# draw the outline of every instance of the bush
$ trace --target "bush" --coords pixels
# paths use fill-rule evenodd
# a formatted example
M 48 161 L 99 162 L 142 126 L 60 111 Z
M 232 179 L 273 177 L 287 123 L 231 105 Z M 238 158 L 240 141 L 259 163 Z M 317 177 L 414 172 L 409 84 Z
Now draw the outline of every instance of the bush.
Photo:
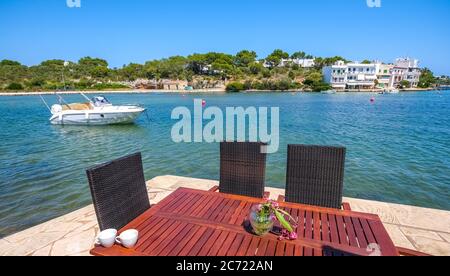
M 100 83 L 92 86 L 91 89 L 98 90 L 115 89 L 126 89 L 130 88 L 128 86 L 116 83 Z
M 226 91 L 231 92 L 237 92 L 245 90 L 245 88 L 244 84 L 243 84 L 239 82 L 231 82 L 233 83 L 229 83 L 226 87 Z
M 6 90 L 17 91 L 23 90 L 24 88 L 22 84 L 18 83 L 13 83 L 9 84 L 6 88 Z
M 317 92 L 326 91 L 332 89 L 332 88 L 329 84 L 325 83 L 322 81 L 318 82 L 315 82 L 309 87 L 313 90 L 311 91 Z
M 410 82 L 406 80 L 402 80 L 400 83 L 401 88 L 409 88 L 411 87 L 411 83 Z

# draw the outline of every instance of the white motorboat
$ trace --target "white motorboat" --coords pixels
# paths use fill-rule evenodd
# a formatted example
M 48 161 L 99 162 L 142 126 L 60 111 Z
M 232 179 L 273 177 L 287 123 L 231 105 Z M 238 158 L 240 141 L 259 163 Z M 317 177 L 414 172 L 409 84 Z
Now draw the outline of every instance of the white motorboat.
M 79 103 L 67 104 L 62 102 L 62 98 L 60 96 L 60 104 L 53 105 L 50 110 L 52 114 L 50 121 L 52 124 L 59 125 L 105 125 L 132 124 L 146 109 L 137 105 L 113 106 L 105 97 L 101 96 L 95 97 L 91 100 L 83 94 L 79 93 L 89 101 L 84 103 Z
M 387 92 L 389 94 L 399 94 L 400 92 L 400 90 L 396 89 L 392 89 Z

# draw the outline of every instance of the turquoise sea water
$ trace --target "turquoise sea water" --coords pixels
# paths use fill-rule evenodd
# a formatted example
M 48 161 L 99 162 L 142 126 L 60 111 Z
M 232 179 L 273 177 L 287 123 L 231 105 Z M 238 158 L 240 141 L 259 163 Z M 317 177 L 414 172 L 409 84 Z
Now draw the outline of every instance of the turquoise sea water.
M 267 172 L 267 186 L 284 187 L 287 144 L 296 143 L 345 146 L 348 150 L 345 184 L 345 196 L 406 204 L 450 210 L 450 93 L 429 92 L 392 95 L 346 94 L 329 95 L 280 93 L 183 95 L 179 94 L 148 94 L 142 95 L 116 94 L 108 96 L 114 104 L 141 103 L 149 109 L 150 122 L 144 115 L 139 119 L 136 125 L 100 127 L 63 127 L 50 125 L 48 111 L 37 96 L 17 97 L 0 97 L 0 236 L 5 236 L 77 209 L 91 203 L 91 199 L 85 173 L 87 167 L 141 150 L 147 179 L 167 174 L 212 179 L 219 179 L 219 144 L 177 144 L 171 141 L 171 129 L 175 121 L 171 121 L 171 111 L 178 106 L 186 106 L 192 109 L 194 98 L 204 98 L 209 106 L 217 106 L 223 109 L 228 106 L 255 106 L 280 107 L 280 151 L 269 156 Z M 83 100 L 78 96 L 65 96 L 67 102 Z M 376 98 L 375 103 L 370 103 L 371 96 Z M 53 96 L 45 96 L 49 100 L 54 100 Z

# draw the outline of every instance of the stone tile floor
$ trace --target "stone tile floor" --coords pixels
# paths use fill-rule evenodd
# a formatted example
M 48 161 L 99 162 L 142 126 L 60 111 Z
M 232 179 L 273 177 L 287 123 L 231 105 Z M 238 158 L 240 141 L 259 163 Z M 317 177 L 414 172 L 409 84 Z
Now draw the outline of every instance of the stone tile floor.
M 24 256 L 89 256 L 89 251 L 94 245 L 95 239 L 99 232 L 94 209 L 91 205 L 74 212 L 28 229 L 0 240 L 0 256 L 20 255 Z M 369 213 L 378 214 L 381 218 L 386 228 L 397 246 L 408 248 L 434 255 L 450 255 L 450 212 L 441 210 L 428 209 L 402 205 L 356 199 L 346 198 L 345 201 L 351 204 L 352 210 Z M 215 181 L 171 176 L 160 176 L 147 182 L 150 199 L 152 204 L 157 203 L 178 188 L 183 187 L 206 190 L 219 183 Z M 285 193 L 283 189 L 267 188 L 271 193 L 271 198 L 277 199 L 278 195 Z

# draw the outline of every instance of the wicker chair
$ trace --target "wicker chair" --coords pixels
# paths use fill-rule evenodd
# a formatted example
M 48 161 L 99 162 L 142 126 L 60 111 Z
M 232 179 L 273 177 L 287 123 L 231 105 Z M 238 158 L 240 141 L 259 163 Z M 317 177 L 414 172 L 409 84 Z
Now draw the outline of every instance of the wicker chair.
M 87 174 L 98 222 L 101 230 L 110 229 L 110 228 L 119 230 L 150 208 L 150 203 L 148 195 L 143 170 L 141 153 L 137 153 L 102 165 L 100 165 L 87 170 Z
M 220 184 L 218 188 L 216 187 L 210 190 L 214 191 L 218 189 L 221 193 L 233 194 L 259 198 L 268 197 L 268 194 L 264 192 L 265 183 L 266 153 L 262 153 L 262 148 L 267 145 L 263 143 L 251 143 L 247 142 L 243 143 L 233 142 L 223 142 L 220 146 L 221 163 L 220 164 Z
M 288 150 L 288 160 L 286 193 L 285 198 L 280 198 L 288 202 L 305 204 L 338 209 L 342 209 L 343 187 L 346 149 L 344 148 L 313 146 L 297 145 L 289 145 Z M 345 209 L 350 209 L 349 204 L 344 204 Z

